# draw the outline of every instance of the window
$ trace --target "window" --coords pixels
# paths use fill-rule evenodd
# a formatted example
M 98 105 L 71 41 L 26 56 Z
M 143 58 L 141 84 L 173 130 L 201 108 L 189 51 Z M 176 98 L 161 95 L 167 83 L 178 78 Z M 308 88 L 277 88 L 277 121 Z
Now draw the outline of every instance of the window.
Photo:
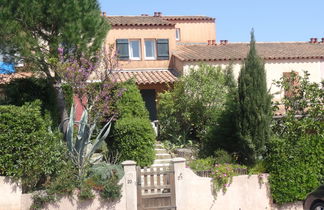
M 169 40 L 167 39 L 157 39 L 157 59 L 160 60 L 168 60 L 169 58 Z
M 140 51 L 141 47 L 140 46 L 140 40 L 130 40 L 129 43 L 130 43 L 129 46 L 129 50 L 130 54 L 129 58 L 132 60 L 140 60 L 141 58 L 140 53 L 141 55 Z
M 176 40 L 179 41 L 180 39 L 180 28 L 176 28 Z
M 298 72 L 293 71 L 291 72 L 283 72 L 283 77 L 285 82 L 286 81 L 289 85 L 286 86 L 284 90 L 284 96 L 288 98 L 292 97 L 298 93 L 299 81 L 299 76 Z
M 145 40 L 145 59 L 149 59 L 153 60 L 156 59 L 156 53 L 155 44 L 155 40 Z
M 128 60 L 129 58 L 129 54 L 128 39 L 117 39 L 116 42 L 116 47 L 118 55 L 118 59 L 121 60 Z

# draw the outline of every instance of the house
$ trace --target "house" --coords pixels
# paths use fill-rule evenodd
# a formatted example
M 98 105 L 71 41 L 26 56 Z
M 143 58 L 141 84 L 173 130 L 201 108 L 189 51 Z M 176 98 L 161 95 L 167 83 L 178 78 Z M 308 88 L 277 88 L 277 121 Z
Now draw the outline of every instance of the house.
M 156 101 L 156 97 L 157 93 L 166 90 L 171 87 L 176 80 L 178 75 L 174 68 L 172 53 L 181 45 L 191 44 L 198 45 L 205 44 L 208 40 L 215 39 L 216 35 L 215 26 L 215 19 L 210 17 L 202 16 L 163 16 L 160 12 L 156 12 L 151 16 L 144 14 L 137 16 L 106 16 L 105 12 L 102 15 L 106 17 L 108 22 L 112 25 L 108 33 L 105 43 L 107 46 L 113 44 L 118 52 L 119 64 L 121 68 L 113 73 L 113 78 L 118 82 L 127 80 L 134 77 L 140 90 L 150 114 L 151 121 L 157 120 Z
M 249 50 L 249 43 L 230 43 L 226 40 L 221 40 L 220 43 L 216 43 L 216 33 L 215 18 L 204 16 L 164 16 L 159 12 L 155 12 L 154 15 L 143 14 L 138 16 L 108 16 L 104 13 L 102 14 L 112 26 L 107 36 L 106 45 L 113 44 L 117 49 L 122 70 L 117 71 L 113 74 L 117 81 L 125 81 L 131 78 L 135 78 L 150 114 L 151 121 L 156 120 L 156 94 L 171 87 L 176 80 L 178 76 L 187 74 L 190 70 L 198 67 L 199 63 L 204 62 L 211 65 L 224 67 L 233 64 L 234 77 L 238 78 L 243 61 L 246 57 Z M 299 42 L 258 42 L 256 45 L 258 55 L 264 59 L 267 78 L 267 84 L 272 94 L 278 93 L 274 97 L 274 101 L 280 101 L 284 94 L 282 90 L 272 84 L 274 80 L 278 80 L 289 72 L 294 71 L 301 75 L 306 69 L 310 74 L 310 80 L 313 82 L 321 82 L 324 78 L 324 37 L 318 42 L 316 38 L 312 38 L 311 41 Z
M 260 42 L 256 43 L 256 49 L 259 56 L 264 60 L 267 79 L 267 85 L 270 90 L 270 93 L 275 94 L 273 100 L 278 101 L 284 96 L 284 92 L 276 87 L 273 83 L 274 80 L 278 80 L 282 77 L 288 75 L 289 72 L 294 71 L 301 75 L 307 70 L 310 74 L 310 81 L 320 83 L 324 78 L 324 38 L 319 42 L 313 40 L 309 42 Z M 226 67 L 229 63 L 233 65 L 233 72 L 235 77 L 238 78 L 240 70 L 249 50 L 249 43 L 229 43 L 225 40 L 218 44 L 192 45 L 180 46 L 173 53 L 175 69 L 182 74 L 187 74 L 192 69 L 197 68 L 199 62 L 204 62 L 210 65 Z

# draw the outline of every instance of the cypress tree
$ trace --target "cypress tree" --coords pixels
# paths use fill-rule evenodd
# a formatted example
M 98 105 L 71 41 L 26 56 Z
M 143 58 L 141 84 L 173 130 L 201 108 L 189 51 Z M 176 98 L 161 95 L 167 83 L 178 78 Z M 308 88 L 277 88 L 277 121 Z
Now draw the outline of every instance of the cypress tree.
M 263 61 L 257 54 L 254 33 L 252 28 L 251 34 L 250 49 L 246 59 L 241 70 L 238 81 L 239 113 L 238 122 L 243 145 L 243 154 L 245 157 L 245 163 L 252 164 L 263 155 L 266 149 L 266 143 L 268 142 L 270 134 L 271 110 L 271 98 L 267 90 L 266 78 L 266 74 Z

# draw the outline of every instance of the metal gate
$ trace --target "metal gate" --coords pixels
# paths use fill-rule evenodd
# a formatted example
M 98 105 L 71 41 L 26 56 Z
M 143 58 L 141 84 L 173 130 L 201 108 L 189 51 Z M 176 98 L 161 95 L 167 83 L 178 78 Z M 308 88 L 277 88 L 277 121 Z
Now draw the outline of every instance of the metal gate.
M 164 166 L 162 167 L 153 167 L 141 169 L 140 167 L 137 167 L 137 184 L 138 206 L 138 210 L 176 210 L 175 195 L 175 188 L 174 171 L 172 166 L 168 167 Z

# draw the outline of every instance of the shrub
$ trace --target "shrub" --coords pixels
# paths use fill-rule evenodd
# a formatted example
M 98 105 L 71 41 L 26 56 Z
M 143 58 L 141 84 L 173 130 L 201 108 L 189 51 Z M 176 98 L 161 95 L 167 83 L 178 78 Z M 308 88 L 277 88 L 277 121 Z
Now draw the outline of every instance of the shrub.
M 269 179 L 272 196 L 277 203 L 291 202 L 304 199 L 306 195 L 324 181 L 324 123 L 323 112 L 324 94 L 323 87 L 324 83 L 321 84 L 310 82 L 308 73 L 304 71 L 304 76 L 299 76 L 293 71 L 288 79 L 284 77 L 275 83 L 278 87 L 293 94 L 285 94 L 282 102 L 286 110 L 286 114 L 274 123 L 273 130 L 276 135 L 270 142 L 268 146 L 268 152 L 266 160 L 266 168 L 270 175 Z
M 222 164 L 227 163 L 231 163 L 233 162 L 233 158 L 232 157 L 229 153 L 224 150 L 219 149 L 215 151 L 214 154 L 215 163 Z
M 56 95 L 55 90 L 52 84 L 49 80 L 41 78 L 25 78 L 21 79 L 16 79 L 4 87 L 6 98 L 6 100 L 1 102 L 0 103 L 6 105 L 12 105 L 21 106 L 27 102 L 32 102 L 39 99 L 42 103 L 41 107 L 42 113 L 49 112 L 51 116 L 54 126 L 56 126 L 59 121 L 58 116 L 58 112 L 56 104 Z
M 172 91 L 163 93 L 159 95 L 159 99 L 158 110 L 160 126 L 160 134 L 159 138 L 162 140 L 169 140 L 174 143 L 179 144 L 185 144 L 190 140 L 199 143 L 201 143 L 206 140 L 209 129 L 215 125 L 220 114 L 225 109 L 226 96 L 229 91 L 229 89 L 226 83 L 227 77 L 224 70 L 219 67 L 214 67 L 206 64 L 202 64 L 196 69 L 191 69 L 188 75 L 184 76 L 176 83 L 174 88 Z
M 305 136 L 300 138 L 293 143 L 286 139 L 276 138 L 272 139 L 269 145 L 269 153 L 266 159 L 266 164 L 267 170 L 271 173 L 269 178 L 272 196 L 276 203 L 283 203 L 296 201 L 305 199 L 306 195 L 320 185 L 324 177 L 324 135 L 315 135 L 313 136 Z
M 120 85 L 120 88 L 125 88 L 122 96 L 116 103 L 116 107 L 118 114 L 118 118 L 114 124 L 109 138 L 107 144 L 111 154 L 118 155 L 119 161 L 130 160 L 135 160 L 139 166 L 147 166 L 153 163 L 155 153 L 154 152 L 155 134 L 149 119 L 148 111 L 146 110 L 144 102 L 138 89 L 134 81 L 129 81 Z
M 190 164 L 188 164 L 191 169 L 195 171 L 208 171 L 212 169 L 215 164 L 215 159 L 214 159 L 211 157 L 206 157 L 208 158 L 194 160 L 190 162 L 188 163 Z
M 27 104 L 20 107 L 11 105 L 5 106 L 0 106 L 0 175 L 12 177 L 16 179 L 21 179 L 22 183 L 23 191 L 26 192 L 33 190 L 43 184 L 46 177 L 54 174 L 61 165 L 62 153 L 64 150 L 60 143 L 60 135 L 56 132 L 53 133 L 48 130 L 52 122 L 47 117 L 45 120 L 41 114 L 40 101 L 28 104 Z
M 154 150 L 155 136 L 150 122 L 148 119 L 136 118 L 120 118 L 116 123 L 114 128 L 113 141 L 110 148 L 118 154 L 120 158 L 120 161 L 128 160 L 132 160 L 136 161 L 138 165 L 143 166 L 147 166 L 153 163 L 154 157 L 155 155 Z
M 130 80 L 123 83 L 117 85 L 117 89 L 122 89 L 124 90 L 121 98 L 116 101 L 116 106 L 118 114 L 118 118 L 133 117 L 145 118 L 149 119 L 149 115 L 139 90 L 133 80 Z

